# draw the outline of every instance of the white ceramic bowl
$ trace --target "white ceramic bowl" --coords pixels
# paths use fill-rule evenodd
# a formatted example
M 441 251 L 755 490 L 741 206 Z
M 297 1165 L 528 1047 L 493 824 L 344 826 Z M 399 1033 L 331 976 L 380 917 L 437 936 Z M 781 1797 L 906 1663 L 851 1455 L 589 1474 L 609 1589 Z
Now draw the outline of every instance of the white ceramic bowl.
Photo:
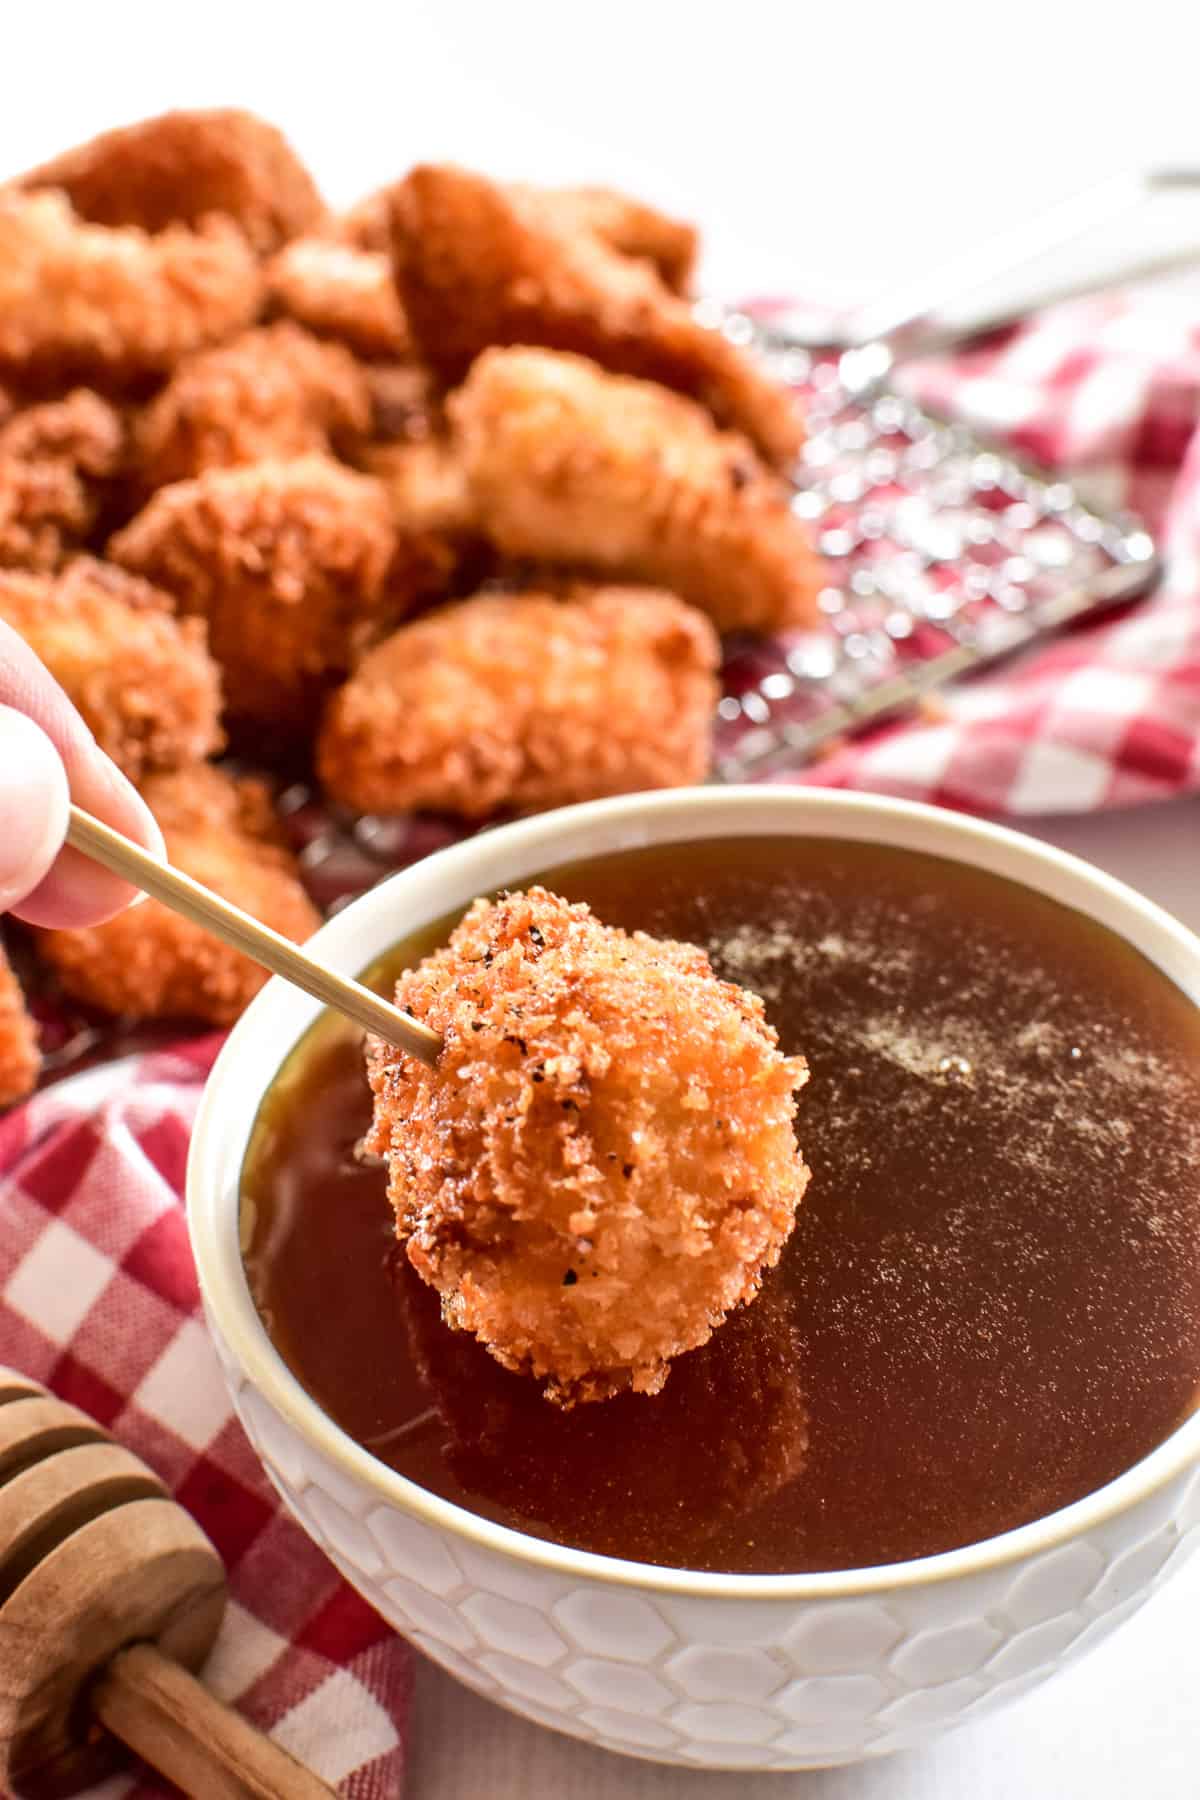
M 710 1768 L 790 1769 L 846 1762 L 908 1746 L 1025 1691 L 1105 1636 L 1180 1564 L 1200 1536 L 1200 1413 L 1145 1459 L 1092 1496 L 1022 1529 L 945 1555 L 881 1568 L 788 1576 L 713 1575 L 658 1569 L 559 1547 L 483 1520 L 417 1487 L 360 1449 L 307 1395 L 273 1348 L 253 1306 L 239 1255 L 238 1177 L 256 1110 L 284 1055 L 319 1013 L 317 1003 L 273 980 L 236 1027 L 212 1074 L 196 1126 L 188 1173 L 189 1221 L 209 1321 L 242 1422 L 290 1509 L 346 1576 L 388 1621 L 471 1687 L 548 1726 L 633 1755 Z M 580 806 L 489 832 L 405 870 L 348 908 L 317 937 L 317 952 L 339 970 L 356 972 L 403 935 L 492 888 L 519 884 L 551 864 L 652 842 L 757 834 L 822 835 L 887 843 L 963 861 L 1011 878 L 1094 917 L 1132 943 L 1200 1005 L 1200 942 L 1153 905 L 1081 862 L 1012 833 L 924 807 L 863 796 L 758 788 L 661 793 Z

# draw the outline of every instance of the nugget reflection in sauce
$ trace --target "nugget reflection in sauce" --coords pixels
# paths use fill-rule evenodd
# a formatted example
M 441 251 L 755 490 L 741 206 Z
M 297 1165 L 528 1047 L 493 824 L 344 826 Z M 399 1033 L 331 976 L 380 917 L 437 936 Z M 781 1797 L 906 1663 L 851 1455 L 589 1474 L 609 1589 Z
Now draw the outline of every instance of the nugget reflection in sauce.
M 443 1034 L 446 1046 L 433 1071 L 376 1041 L 368 1056 L 375 1111 L 363 1150 L 386 1158 L 398 1234 L 416 1271 L 440 1292 L 445 1321 L 473 1333 L 500 1363 L 546 1382 L 546 1396 L 561 1404 L 663 1387 L 672 1357 L 704 1343 L 730 1310 L 755 1297 L 763 1271 L 777 1261 L 809 1177 L 792 1132 L 796 1092 L 808 1074 L 802 1057 L 784 1058 L 758 998 L 716 978 L 702 950 L 604 926 L 588 910 L 535 888 L 473 905 L 443 948 L 400 978 L 396 1002 Z

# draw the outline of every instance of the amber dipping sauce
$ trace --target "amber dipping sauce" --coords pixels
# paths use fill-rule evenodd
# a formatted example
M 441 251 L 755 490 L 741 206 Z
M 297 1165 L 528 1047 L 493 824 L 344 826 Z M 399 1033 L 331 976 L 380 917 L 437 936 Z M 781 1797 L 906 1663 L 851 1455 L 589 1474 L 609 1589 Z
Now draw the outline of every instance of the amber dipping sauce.
M 1159 971 L 1105 928 L 1007 881 L 945 861 L 881 846 L 765 837 L 649 848 L 544 871 L 541 881 L 611 923 L 703 944 L 720 974 L 760 992 L 786 1050 L 804 1052 L 812 1069 L 797 1128 L 813 1177 L 791 1238 L 761 1297 L 675 1366 L 663 1392 L 556 1411 L 531 1380 L 502 1370 L 471 1337 L 450 1331 L 394 1243 L 383 1171 L 354 1158 L 370 1105 L 354 1028 L 326 1018 L 294 1052 L 264 1102 L 245 1166 L 243 1235 L 250 1284 L 272 1340 L 308 1391 L 353 1438 L 410 1479 L 481 1516 L 582 1549 L 699 1570 L 781 1573 L 869 1566 L 946 1551 L 1032 1521 L 1102 1486 L 1161 1442 L 1200 1401 L 1200 1013 Z M 372 973 L 380 984 L 445 938 L 451 918 L 403 943 Z

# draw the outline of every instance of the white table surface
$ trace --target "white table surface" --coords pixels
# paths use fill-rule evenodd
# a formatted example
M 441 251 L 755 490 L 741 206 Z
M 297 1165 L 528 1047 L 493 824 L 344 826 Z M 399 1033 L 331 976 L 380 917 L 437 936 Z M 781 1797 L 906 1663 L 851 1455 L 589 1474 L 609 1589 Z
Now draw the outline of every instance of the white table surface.
M 817 8 L 775 0 L 612 0 L 592 9 L 540 0 L 413 0 L 395 7 L 354 0 L 317 8 L 211 0 L 201 9 L 109 0 L 102 6 L 13 7 L 6 18 L 4 107 L 0 108 L 0 176 L 107 125 L 173 104 L 250 104 L 292 133 L 335 201 L 346 201 L 420 157 L 447 157 L 534 179 L 621 182 L 703 221 L 708 231 L 705 280 L 715 292 L 792 291 L 824 300 L 868 299 L 921 274 L 950 253 L 1117 168 L 1200 156 L 1196 131 L 1200 12 L 1186 0 L 1145 0 L 1114 15 L 1086 0 L 1012 0 L 995 10 L 945 0 Z M 853 1769 L 792 1776 L 705 1775 L 619 1759 L 525 1724 L 463 1690 L 419 1658 L 408 1800 L 923 1800 L 1195 1800 L 1200 1791 L 1199 1560 L 1088 1661 L 1006 1712 L 920 1752 Z M 1042 822 L 1038 833 L 1133 882 L 1200 930 L 1200 799 L 1102 819 Z

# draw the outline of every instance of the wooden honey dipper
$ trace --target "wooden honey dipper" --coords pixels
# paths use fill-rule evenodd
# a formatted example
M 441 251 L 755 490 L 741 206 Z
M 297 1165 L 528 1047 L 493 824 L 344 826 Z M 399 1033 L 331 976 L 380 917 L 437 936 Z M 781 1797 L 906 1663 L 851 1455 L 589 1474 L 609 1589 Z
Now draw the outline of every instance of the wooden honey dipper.
M 61 1800 L 113 1772 L 121 1756 L 118 1740 L 197 1800 L 329 1800 L 333 1790 L 204 1688 L 194 1675 L 214 1644 L 226 1603 L 225 1570 L 211 1542 L 144 1463 L 118 1444 L 89 1417 L 22 1376 L 0 1366 L 0 1792 L 29 1800 Z

